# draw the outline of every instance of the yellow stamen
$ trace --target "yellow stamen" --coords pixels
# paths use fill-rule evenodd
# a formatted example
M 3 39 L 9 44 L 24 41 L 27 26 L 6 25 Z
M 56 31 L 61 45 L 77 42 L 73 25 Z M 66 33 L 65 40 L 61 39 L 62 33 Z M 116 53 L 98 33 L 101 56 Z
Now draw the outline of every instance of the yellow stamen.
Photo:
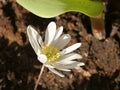
M 47 56 L 48 61 L 45 63 L 52 63 L 58 61 L 60 57 L 60 51 L 56 48 L 53 46 L 46 46 L 42 48 L 41 52 Z

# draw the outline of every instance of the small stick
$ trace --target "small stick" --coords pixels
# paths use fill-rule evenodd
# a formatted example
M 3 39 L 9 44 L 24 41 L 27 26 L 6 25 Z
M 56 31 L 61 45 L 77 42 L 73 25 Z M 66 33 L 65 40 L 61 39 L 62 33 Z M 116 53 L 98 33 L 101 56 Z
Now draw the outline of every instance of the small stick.
M 45 66 L 43 65 L 45 64 L 43 64 L 41 69 L 37 80 L 35 85 L 34 90 L 37 90 L 38 85 L 40 80 Z

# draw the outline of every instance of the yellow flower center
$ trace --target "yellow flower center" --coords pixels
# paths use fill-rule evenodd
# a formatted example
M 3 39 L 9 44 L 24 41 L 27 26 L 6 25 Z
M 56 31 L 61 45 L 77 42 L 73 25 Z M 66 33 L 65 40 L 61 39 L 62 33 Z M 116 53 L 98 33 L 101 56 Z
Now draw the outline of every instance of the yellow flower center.
M 47 57 L 48 61 L 45 63 L 52 63 L 58 61 L 60 57 L 60 51 L 56 48 L 53 46 L 47 46 L 43 47 L 41 51 L 43 55 L 44 53 Z

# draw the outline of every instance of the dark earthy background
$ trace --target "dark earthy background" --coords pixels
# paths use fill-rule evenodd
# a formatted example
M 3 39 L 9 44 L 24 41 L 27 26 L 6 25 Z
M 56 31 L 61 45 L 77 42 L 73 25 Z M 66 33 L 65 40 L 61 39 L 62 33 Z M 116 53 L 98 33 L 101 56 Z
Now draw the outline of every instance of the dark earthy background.
M 52 73 L 46 68 L 45 69 L 41 79 L 40 84 L 38 88 L 38 90 L 120 90 L 120 7 L 119 9 L 120 4 L 120 0 L 110 0 L 106 2 L 107 7 L 106 14 L 105 23 L 106 21 L 106 39 L 101 41 L 95 39 L 92 34 L 91 31 L 90 22 L 88 17 L 80 13 L 74 12 L 69 12 L 61 15 L 54 18 L 47 19 L 35 16 L 35 15 L 26 10 L 15 2 L 15 0 L 0 0 L 0 90 L 33 90 L 35 82 L 37 78 L 42 64 L 38 61 L 36 55 L 31 47 L 26 34 L 26 28 L 29 24 L 32 25 L 44 38 L 45 30 L 49 22 L 54 21 L 57 23 L 57 26 L 64 26 L 64 33 L 69 33 L 72 37 L 72 39 L 69 45 L 73 44 L 77 42 L 81 42 L 82 46 L 76 52 L 80 53 L 83 57 L 80 61 L 84 62 L 86 64 L 84 67 L 80 68 L 73 69 L 71 73 L 62 72 L 67 76 L 63 78 L 62 78 Z

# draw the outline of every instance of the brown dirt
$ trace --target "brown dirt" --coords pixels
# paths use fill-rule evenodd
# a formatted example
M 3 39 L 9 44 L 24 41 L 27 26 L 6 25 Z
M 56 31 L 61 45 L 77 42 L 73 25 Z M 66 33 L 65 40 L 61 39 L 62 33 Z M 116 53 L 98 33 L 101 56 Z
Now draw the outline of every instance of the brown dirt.
M 45 30 L 47 26 L 50 21 L 55 21 L 57 24 L 57 26 L 64 26 L 64 33 L 69 33 L 72 37 L 72 41 L 68 44 L 70 45 L 77 42 L 81 42 L 82 46 L 76 52 L 80 53 L 83 57 L 80 61 L 84 62 L 86 64 L 84 67 L 80 68 L 73 69 L 71 73 L 62 72 L 67 76 L 63 78 L 62 78 L 52 73 L 46 68 L 45 68 L 38 90 L 120 90 L 120 7 L 119 9 L 120 1 L 118 0 L 109 0 L 108 2 L 106 16 L 106 28 L 107 38 L 104 40 L 100 41 L 95 39 L 91 33 L 91 31 L 90 22 L 88 17 L 80 13 L 74 12 L 69 12 L 61 15 L 54 18 L 47 19 L 39 17 L 36 16 L 29 12 L 19 5 L 13 0 L 0 0 L 0 90 L 33 90 L 35 82 L 37 78 L 42 64 L 38 61 L 34 52 L 32 48 L 29 43 L 28 38 L 26 34 L 26 28 L 29 24 L 31 25 L 44 37 Z

